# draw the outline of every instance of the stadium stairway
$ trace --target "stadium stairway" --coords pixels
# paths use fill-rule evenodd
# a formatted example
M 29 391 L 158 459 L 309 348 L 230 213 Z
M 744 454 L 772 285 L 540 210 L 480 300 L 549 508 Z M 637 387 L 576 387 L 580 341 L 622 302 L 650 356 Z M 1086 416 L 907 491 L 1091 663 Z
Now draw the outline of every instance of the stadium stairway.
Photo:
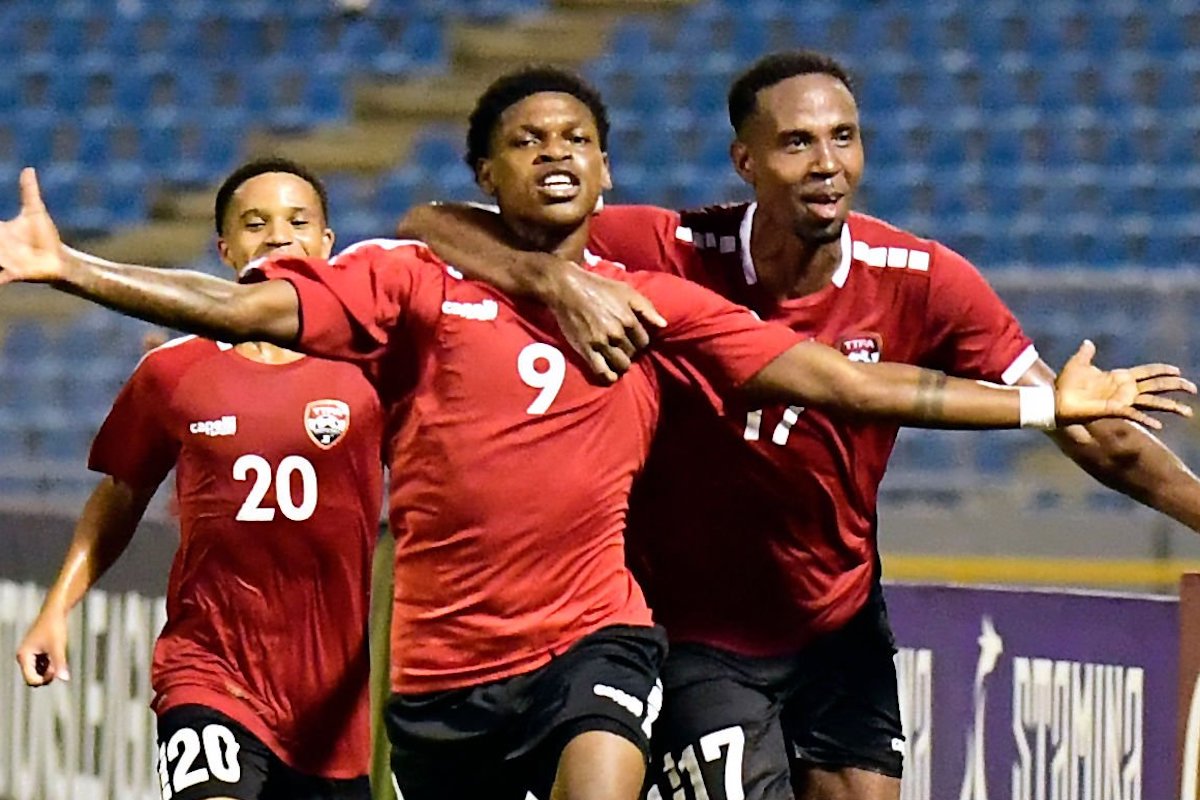
M 531 61 L 529 53 L 537 53 L 536 61 L 575 66 L 602 53 L 608 32 L 617 21 L 631 14 L 664 14 L 691 4 L 695 0 L 554 0 L 549 12 L 496 25 L 452 21 L 449 32 L 450 62 L 447 73 L 398 81 L 364 81 L 353 88 L 352 118 L 347 124 L 314 130 L 299 136 L 280 136 L 265 132 L 250 132 L 244 146 L 244 156 L 281 155 L 296 159 L 323 175 L 346 173 L 375 176 L 404 162 L 416 135 L 429 124 L 463 123 L 482 89 L 500 72 Z M 215 186 L 205 190 L 167 193 L 154 205 L 150 222 L 86 244 L 88 250 L 110 259 L 177 267 L 193 263 L 210 248 L 212 198 Z

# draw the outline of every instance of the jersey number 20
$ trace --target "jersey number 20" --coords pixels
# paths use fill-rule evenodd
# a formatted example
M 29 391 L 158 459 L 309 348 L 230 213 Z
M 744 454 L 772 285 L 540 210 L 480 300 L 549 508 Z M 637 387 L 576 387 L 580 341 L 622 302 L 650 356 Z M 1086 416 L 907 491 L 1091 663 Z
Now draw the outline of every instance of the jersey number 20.
M 284 457 L 275 470 L 263 456 L 255 454 L 246 454 L 239 457 L 233 465 L 233 478 L 238 481 L 247 481 L 253 473 L 253 484 L 246 499 L 236 515 L 236 521 L 267 522 L 274 520 L 277 509 L 261 505 L 274 478 L 276 505 L 285 518 L 297 522 L 308 520 L 315 511 L 318 498 L 318 487 L 316 471 L 312 463 L 302 456 L 292 455 Z M 301 495 L 298 504 L 292 492 L 292 473 L 300 474 L 301 482 Z

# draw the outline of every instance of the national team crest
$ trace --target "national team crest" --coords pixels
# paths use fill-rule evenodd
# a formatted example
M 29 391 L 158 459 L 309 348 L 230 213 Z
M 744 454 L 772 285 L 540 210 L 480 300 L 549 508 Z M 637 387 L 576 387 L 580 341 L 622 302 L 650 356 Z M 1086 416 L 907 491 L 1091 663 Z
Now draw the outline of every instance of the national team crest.
M 345 402 L 334 399 L 325 399 L 310 402 L 306 405 L 304 417 L 305 428 L 312 441 L 324 450 L 334 446 L 348 430 L 350 421 L 350 408 Z
M 881 343 L 881 338 L 878 334 L 868 333 L 850 337 L 842 338 L 839 343 L 839 350 L 852 361 L 864 363 L 876 363 L 880 361 L 882 348 Z

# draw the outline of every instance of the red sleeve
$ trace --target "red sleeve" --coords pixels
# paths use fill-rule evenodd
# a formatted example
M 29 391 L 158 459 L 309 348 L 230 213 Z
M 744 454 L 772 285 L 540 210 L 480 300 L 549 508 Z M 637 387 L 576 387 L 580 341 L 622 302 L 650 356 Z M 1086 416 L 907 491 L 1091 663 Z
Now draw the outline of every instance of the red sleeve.
M 175 384 L 162 372 L 152 353 L 144 359 L 121 390 L 93 442 L 88 463 L 89 469 L 109 475 L 127 484 L 139 487 L 157 487 L 175 465 L 179 451 L 179 440 L 172 435 L 161 415 L 170 400 L 169 386 Z
M 931 366 L 955 375 L 1008 384 L 1014 384 L 1039 359 L 1036 349 L 1011 312 L 975 267 L 959 254 L 941 244 L 935 244 L 929 269 L 930 279 L 925 331 L 931 343 Z
M 278 257 L 256 266 L 269 278 L 286 280 L 292 284 L 299 298 L 301 327 L 297 348 L 307 353 L 340 360 L 369 361 L 378 359 L 386 352 L 397 329 L 402 325 L 421 273 L 428 265 L 441 264 L 423 243 L 403 240 L 372 239 L 352 245 L 330 261 L 312 258 Z
M 656 334 L 652 351 L 661 366 L 674 377 L 687 383 L 697 384 L 706 392 L 715 388 L 719 394 L 743 384 L 783 352 L 804 339 L 780 324 L 763 322 L 747 308 L 737 305 L 699 285 L 674 276 L 649 273 L 628 276 L 636 288 L 650 299 L 668 321 L 667 327 Z
M 691 243 L 690 232 L 681 226 L 679 213 L 654 206 L 634 205 L 606 206 L 590 220 L 588 250 L 604 259 L 622 264 L 630 271 L 656 271 L 687 277 L 687 266 L 696 251 Z

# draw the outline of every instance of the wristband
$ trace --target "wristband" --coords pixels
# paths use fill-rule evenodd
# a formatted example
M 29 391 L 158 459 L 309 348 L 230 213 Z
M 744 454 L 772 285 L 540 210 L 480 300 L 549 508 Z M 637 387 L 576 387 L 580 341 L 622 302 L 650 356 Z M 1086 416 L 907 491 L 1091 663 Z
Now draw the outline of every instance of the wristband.
M 1054 388 L 1046 385 L 1036 387 L 1018 387 L 1020 423 L 1020 428 L 1033 428 L 1043 430 L 1052 430 L 1056 428 L 1056 397 Z

